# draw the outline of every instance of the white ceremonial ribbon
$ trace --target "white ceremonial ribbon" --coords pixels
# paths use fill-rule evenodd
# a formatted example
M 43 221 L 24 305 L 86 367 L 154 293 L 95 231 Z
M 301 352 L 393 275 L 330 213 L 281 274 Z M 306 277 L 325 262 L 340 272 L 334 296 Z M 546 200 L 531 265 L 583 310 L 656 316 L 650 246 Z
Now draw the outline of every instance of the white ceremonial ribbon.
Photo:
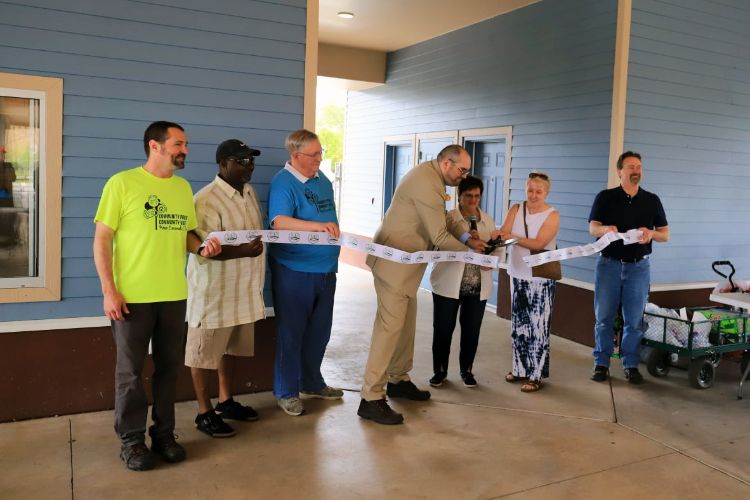
M 549 262 L 565 260 L 578 257 L 589 256 L 600 252 L 614 241 L 621 240 L 627 245 L 638 243 L 642 232 L 636 228 L 623 233 L 607 232 L 595 242 L 585 245 L 563 248 L 523 257 L 524 262 L 529 266 L 532 267 Z
M 415 264 L 445 262 L 462 262 L 474 264 L 486 267 L 499 267 L 500 261 L 499 257 L 472 252 L 436 251 L 429 251 L 407 252 L 387 246 L 374 243 L 365 238 L 349 233 L 341 233 L 341 237 L 338 239 L 325 232 L 297 231 L 287 230 L 242 230 L 235 231 L 212 232 L 207 236 L 217 238 L 222 245 L 238 245 L 249 242 L 260 236 L 263 242 L 272 243 L 322 245 L 335 245 L 361 251 L 386 260 L 404 264 Z

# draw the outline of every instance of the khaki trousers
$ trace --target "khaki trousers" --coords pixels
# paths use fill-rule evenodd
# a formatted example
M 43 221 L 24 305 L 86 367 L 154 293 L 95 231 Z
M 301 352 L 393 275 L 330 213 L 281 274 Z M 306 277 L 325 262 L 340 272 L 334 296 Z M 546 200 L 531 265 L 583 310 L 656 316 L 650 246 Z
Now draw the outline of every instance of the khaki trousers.
M 397 291 L 375 275 L 374 282 L 378 304 L 373 330 L 369 355 L 364 377 L 364 384 L 361 390 L 361 398 L 370 401 L 385 398 L 385 382 L 395 383 L 409 379 L 408 372 L 412 369 L 416 324 L 417 302 L 416 294 L 422 272 L 414 285 Z

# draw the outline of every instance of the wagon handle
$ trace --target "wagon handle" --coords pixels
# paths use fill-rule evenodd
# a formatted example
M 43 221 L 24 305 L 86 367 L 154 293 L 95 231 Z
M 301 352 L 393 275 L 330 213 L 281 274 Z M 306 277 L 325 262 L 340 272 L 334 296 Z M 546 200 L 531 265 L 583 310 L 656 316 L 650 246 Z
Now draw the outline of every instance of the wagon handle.
M 738 287 L 734 283 L 732 279 L 735 273 L 735 269 L 733 265 L 730 261 L 714 261 L 712 264 L 712 268 L 714 272 L 721 276 L 725 278 L 729 281 L 731 288 L 731 292 L 734 292 L 738 291 Z M 723 273 L 716 268 L 720 266 L 728 266 L 732 270 L 728 275 Z

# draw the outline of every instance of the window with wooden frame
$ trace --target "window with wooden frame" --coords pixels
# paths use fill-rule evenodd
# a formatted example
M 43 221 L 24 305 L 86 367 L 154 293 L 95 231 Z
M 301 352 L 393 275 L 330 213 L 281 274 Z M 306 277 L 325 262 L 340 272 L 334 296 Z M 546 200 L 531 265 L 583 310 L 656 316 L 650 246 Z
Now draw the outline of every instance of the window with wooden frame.
M 0 73 L 0 303 L 48 301 L 60 300 L 61 278 L 61 210 L 63 81 L 59 78 Z

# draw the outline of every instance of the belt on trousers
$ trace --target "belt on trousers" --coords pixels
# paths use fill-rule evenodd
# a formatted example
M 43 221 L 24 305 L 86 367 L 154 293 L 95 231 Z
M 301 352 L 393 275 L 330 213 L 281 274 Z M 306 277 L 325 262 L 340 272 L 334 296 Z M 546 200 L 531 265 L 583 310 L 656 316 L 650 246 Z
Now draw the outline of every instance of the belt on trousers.
M 644 256 L 631 258 L 622 258 L 624 259 L 610 257 L 606 256 L 602 256 L 610 260 L 617 261 L 622 263 L 626 263 L 633 264 L 639 262 L 644 259 L 648 259 L 648 255 Z

